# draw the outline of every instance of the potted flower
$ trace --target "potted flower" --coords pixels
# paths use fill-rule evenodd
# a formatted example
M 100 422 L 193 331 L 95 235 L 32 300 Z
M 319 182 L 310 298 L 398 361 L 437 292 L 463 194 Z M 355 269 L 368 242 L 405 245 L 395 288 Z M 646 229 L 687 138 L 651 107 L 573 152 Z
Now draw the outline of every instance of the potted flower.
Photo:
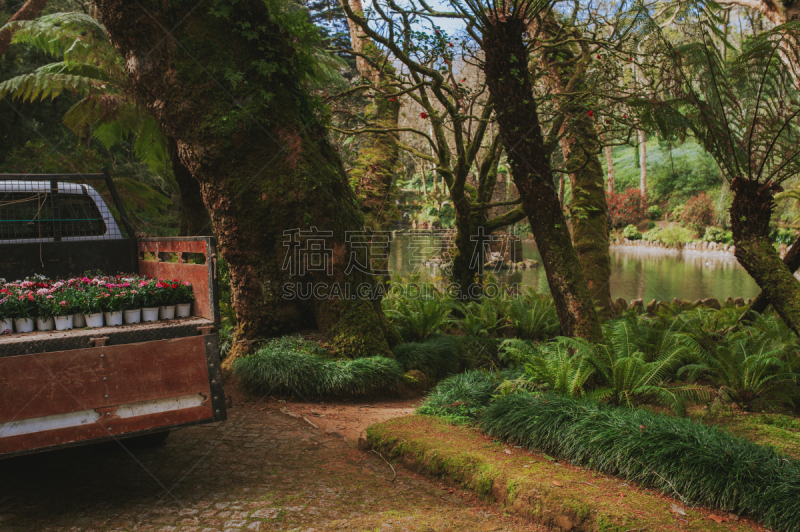
M 116 326 L 123 324 L 123 311 L 125 303 L 125 297 L 121 294 L 122 290 L 118 288 L 116 284 L 108 283 L 100 289 L 100 307 L 103 312 L 105 320 L 107 326 Z
M 46 288 L 40 288 L 37 292 L 35 297 L 36 313 L 36 323 L 38 331 L 48 331 L 54 329 L 55 325 L 54 321 L 54 317 L 60 313 L 60 307 L 54 295 Z
M 76 291 L 72 289 L 65 289 L 60 292 L 53 294 L 58 303 L 58 312 L 54 317 L 56 330 L 66 330 L 74 328 L 74 319 Z
M 99 288 L 93 286 L 84 290 L 78 304 L 80 311 L 84 318 L 86 326 L 91 328 L 103 326 L 103 317 L 101 304 L 102 294 Z
M 21 290 L 12 294 L 8 297 L 12 304 L 12 315 L 14 319 L 14 325 L 18 333 L 32 332 L 34 329 L 36 310 L 35 299 L 32 292 L 25 290 Z
M 191 305 L 195 298 L 194 298 L 192 286 L 188 281 L 183 281 L 178 287 L 175 292 L 176 312 L 175 310 L 176 317 L 181 318 L 189 317 L 190 313 Z
M 10 299 L 11 295 L 6 287 L 0 290 L 0 334 L 8 334 L 13 331 L 13 313 L 14 315 L 13 303 Z
M 159 299 L 160 295 L 158 290 L 155 286 L 155 282 L 149 279 L 141 279 L 137 284 L 137 290 L 141 298 L 142 314 L 142 322 L 151 322 L 158 321 L 159 310 L 158 307 L 160 303 Z
M 169 320 L 174 318 L 175 310 L 175 303 L 176 291 L 180 285 L 177 280 L 172 281 L 160 279 L 155 285 L 158 290 L 160 303 L 159 310 L 159 318 L 163 320 Z
M 124 323 L 129 324 L 138 323 L 141 321 L 142 307 L 142 296 L 139 290 L 131 287 L 129 283 L 125 283 L 124 290 L 119 293 L 125 298 L 124 305 L 125 310 L 123 311 Z

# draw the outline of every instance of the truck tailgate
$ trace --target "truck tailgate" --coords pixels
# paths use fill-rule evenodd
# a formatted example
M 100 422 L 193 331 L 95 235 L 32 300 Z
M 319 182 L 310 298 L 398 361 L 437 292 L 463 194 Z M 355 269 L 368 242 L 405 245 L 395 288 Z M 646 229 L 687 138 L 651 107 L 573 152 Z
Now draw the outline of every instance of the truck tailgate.
M 66 446 L 88 440 L 105 439 L 185 425 L 225 419 L 225 408 L 218 357 L 218 339 L 215 333 L 181 338 L 6 357 L 0 359 L 0 425 L 0 457 Z

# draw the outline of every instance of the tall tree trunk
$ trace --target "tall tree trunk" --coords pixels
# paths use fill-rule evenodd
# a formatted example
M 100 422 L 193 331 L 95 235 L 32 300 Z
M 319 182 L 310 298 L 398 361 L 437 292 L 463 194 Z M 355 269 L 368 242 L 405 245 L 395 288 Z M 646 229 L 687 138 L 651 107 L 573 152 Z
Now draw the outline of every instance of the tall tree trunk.
M 39 16 L 49 0 L 29 0 L 6 22 L 23 21 L 33 20 Z M 12 33 L 7 30 L 5 31 L 0 31 L 0 58 L 7 52 L 12 40 Z
M 364 299 L 355 286 L 376 286 L 372 274 L 345 270 L 356 247 L 346 241 L 345 232 L 362 230 L 354 198 L 338 155 L 328 142 L 325 125 L 318 118 L 311 99 L 298 84 L 296 52 L 292 36 L 273 20 L 264 2 L 257 0 L 195 6 L 176 1 L 149 3 L 146 11 L 139 3 L 122 0 L 102 0 L 99 5 L 102 20 L 114 45 L 123 56 L 134 92 L 149 108 L 167 136 L 175 138 L 182 162 L 198 182 L 224 257 L 230 266 L 233 307 L 238 318 L 233 350 L 224 365 L 230 369 L 235 358 L 246 353 L 261 340 L 314 324 L 327 335 L 334 351 L 353 356 L 389 354 L 386 323 L 377 300 Z M 333 290 L 349 283 L 357 298 L 337 297 Z M 290 291 L 299 286 L 316 288 L 315 296 L 299 297 Z M 311 255 L 315 245 L 322 245 L 322 260 L 315 262 Z M 313 244 L 303 240 L 299 230 L 312 232 Z M 229 83 L 230 72 L 239 73 L 244 78 Z
M 606 160 L 607 166 L 607 193 L 611 194 L 615 192 L 615 171 L 613 159 L 613 146 L 604 146 L 604 152 Z
M 765 292 L 761 291 L 753 301 L 750 306 L 747 312 L 741 316 L 738 323 L 747 323 L 752 321 L 753 313 L 761 314 L 766 310 L 770 303 L 769 299 Z M 782 260 L 791 273 L 794 274 L 800 267 L 800 249 L 799 240 L 791 246 Z
M 350 181 L 354 189 L 362 211 L 366 219 L 366 226 L 374 230 L 384 230 L 397 212 L 390 197 L 394 176 L 399 160 L 398 134 L 387 130 L 397 129 L 401 104 L 399 98 L 392 96 L 395 92 L 391 85 L 388 74 L 394 71 L 390 62 L 384 61 L 384 55 L 366 35 L 360 27 L 348 18 L 352 49 L 356 54 L 356 66 L 362 78 L 370 83 L 377 92 L 365 111 L 365 120 L 374 124 L 374 128 L 387 129 L 385 133 L 368 133 L 353 168 L 350 173 Z M 358 15 L 363 17 L 362 0 L 339 0 L 347 3 L 352 11 Z M 383 71 L 377 69 L 373 64 L 383 64 Z
M 646 140 L 645 132 L 642 130 L 638 131 L 639 144 L 640 180 L 640 184 L 639 186 L 642 197 L 646 199 L 647 195 L 647 163 Z
M 737 178 L 730 183 L 734 196 L 730 212 L 731 224 L 735 247 L 735 255 L 740 263 L 755 280 L 780 316 L 796 335 L 800 336 L 800 284 L 788 266 L 780 257 L 769 238 L 769 224 L 774 206 L 773 197 L 774 191 L 769 186 L 753 181 Z
M 211 233 L 211 221 L 204 203 L 199 182 L 194 178 L 189 170 L 181 161 L 178 151 L 178 144 L 176 139 L 168 137 L 168 149 L 174 177 L 179 189 L 181 201 L 181 213 L 180 236 L 197 236 L 203 234 Z
M 584 89 L 587 81 L 580 68 L 580 62 L 589 60 L 584 56 L 578 56 L 565 45 L 541 50 L 540 61 L 545 70 L 548 83 L 556 94 L 565 94 L 564 98 L 557 100 L 560 111 L 566 118 L 562 131 L 561 146 L 565 169 L 570 171 L 572 238 L 591 296 L 600 309 L 603 318 L 610 318 L 612 313 L 610 286 L 611 263 L 607 222 L 608 209 L 604 187 L 604 173 L 598 156 L 601 144 L 588 107 L 568 95 Z M 563 34 L 564 30 L 553 17 L 545 17 L 542 29 L 545 37 Z M 539 22 L 530 22 L 528 35 L 537 35 L 536 26 Z
M 487 85 L 494 103 L 500 133 L 507 151 L 513 178 L 522 200 L 522 206 L 529 219 L 543 262 L 551 293 L 554 299 L 563 334 L 582 337 L 592 341 L 602 341 L 600 325 L 556 192 L 548 152 L 545 145 L 533 92 L 532 80 L 526 64 L 527 50 L 522 36 L 526 29 L 525 22 L 515 15 L 508 15 L 505 20 L 493 19 L 483 30 L 484 67 Z
M 612 305 L 610 289 L 611 262 L 609 248 L 608 221 L 608 210 L 604 188 L 604 178 L 603 171 L 599 158 L 595 154 L 599 149 L 599 144 L 593 123 L 580 105 L 566 114 L 570 117 L 570 127 L 561 142 L 567 169 L 577 168 L 569 174 L 572 192 L 570 211 L 572 223 L 572 238 L 590 294 L 604 319 L 610 318 L 612 314 Z

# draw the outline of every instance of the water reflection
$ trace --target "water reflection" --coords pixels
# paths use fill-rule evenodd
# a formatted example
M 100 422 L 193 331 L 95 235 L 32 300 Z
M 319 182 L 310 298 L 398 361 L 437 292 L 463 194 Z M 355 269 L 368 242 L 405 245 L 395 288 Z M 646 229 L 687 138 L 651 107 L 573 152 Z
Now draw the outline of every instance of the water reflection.
M 689 252 L 681 253 L 645 248 L 628 249 L 612 248 L 611 294 L 613 298 L 622 297 L 628 300 L 639 298 L 649 301 L 653 299 L 668 300 L 675 298 L 693 301 L 710 297 L 721 299 L 729 297 L 755 297 L 759 291 L 757 285 L 732 255 L 706 256 Z M 413 239 L 407 235 L 396 235 L 389 262 L 392 271 L 407 276 L 416 270 L 425 278 L 442 274 L 440 269 L 420 265 L 420 251 L 423 247 L 418 234 Z M 512 271 L 502 271 L 495 275 L 499 281 L 533 287 L 536 291 L 545 293 L 549 291 L 543 266 L 531 269 Z M 542 261 L 534 243 L 523 242 L 524 258 Z M 425 247 L 429 249 L 436 247 L 438 243 L 431 238 Z

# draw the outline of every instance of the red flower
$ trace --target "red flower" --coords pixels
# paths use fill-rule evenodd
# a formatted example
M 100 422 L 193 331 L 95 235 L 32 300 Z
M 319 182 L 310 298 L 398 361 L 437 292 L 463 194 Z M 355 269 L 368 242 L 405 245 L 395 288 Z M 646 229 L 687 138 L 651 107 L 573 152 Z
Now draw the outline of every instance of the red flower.
M 175 283 L 170 286 L 172 287 L 170 288 L 175 289 L 179 287 L 179 284 L 177 283 Z
M 422 119 L 426 119 L 428 118 L 428 114 L 424 112 L 422 112 L 421 111 L 420 116 Z
M 611 124 L 611 120 L 607 119 L 605 120 L 606 124 Z
M 597 58 L 597 59 L 601 59 L 601 57 L 598 53 Z
M 588 113 L 587 113 L 589 117 L 593 117 L 594 112 L 591 110 L 589 110 Z
M 623 115 L 623 119 L 626 119 L 627 117 L 627 115 Z

